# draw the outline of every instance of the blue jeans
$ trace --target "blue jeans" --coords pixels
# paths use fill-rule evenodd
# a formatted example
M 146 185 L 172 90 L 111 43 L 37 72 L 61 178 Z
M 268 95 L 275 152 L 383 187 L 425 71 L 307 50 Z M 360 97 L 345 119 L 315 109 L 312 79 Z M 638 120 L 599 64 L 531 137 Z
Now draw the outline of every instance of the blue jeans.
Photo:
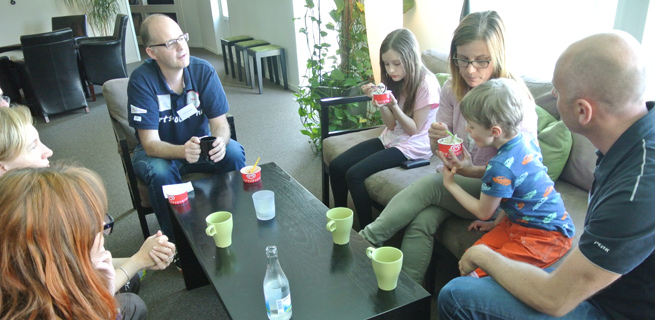
M 230 140 L 226 148 L 226 153 L 224 158 L 220 161 L 216 163 L 212 162 L 190 163 L 183 159 L 173 160 L 151 157 L 146 154 L 141 144 L 136 146 L 132 160 L 135 173 L 139 178 L 143 180 L 148 187 L 148 195 L 161 229 L 164 234 L 168 236 L 170 242 L 174 242 L 174 236 L 170 219 L 167 199 L 163 196 L 162 185 L 182 183 L 181 176 L 187 173 L 203 172 L 206 173 L 223 173 L 236 170 L 239 170 L 245 166 L 245 152 L 243 147 L 236 140 Z
M 453 279 L 440 291 L 438 298 L 439 315 L 441 320 L 456 319 L 581 319 L 609 319 L 599 306 L 589 301 L 584 301 L 563 317 L 557 318 L 539 312 L 517 299 L 495 281 L 492 277 L 476 278 L 466 276 Z

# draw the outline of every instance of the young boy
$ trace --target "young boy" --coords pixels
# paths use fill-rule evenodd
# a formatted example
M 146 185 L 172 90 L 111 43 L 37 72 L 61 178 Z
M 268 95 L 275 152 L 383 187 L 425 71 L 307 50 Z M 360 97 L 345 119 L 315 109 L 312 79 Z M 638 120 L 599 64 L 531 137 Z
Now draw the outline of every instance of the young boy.
M 479 148 L 494 147 L 499 151 L 487 164 L 479 200 L 466 192 L 454 181 L 455 167 L 450 170 L 444 169 L 443 178 L 444 185 L 460 204 L 481 220 L 489 220 L 499 206 L 501 210 L 495 221 L 475 221 L 469 226 L 469 230 L 473 229 L 489 231 L 473 245 L 483 244 L 511 259 L 532 264 L 541 268 L 548 267 L 559 259 L 569 250 L 575 230 L 572 222 L 564 207 L 561 197 L 554 189 L 554 183 L 547 174 L 547 169 L 542 163 L 542 155 L 535 136 L 518 132 L 518 127 L 523 118 L 523 109 L 535 105 L 527 92 L 513 80 L 500 78 L 485 82 L 467 93 L 461 103 L 461 113 L 467 121 L 467 132 Z M 469 275 L 481 277 L 486 276 L 485 272 L 479 268 Z

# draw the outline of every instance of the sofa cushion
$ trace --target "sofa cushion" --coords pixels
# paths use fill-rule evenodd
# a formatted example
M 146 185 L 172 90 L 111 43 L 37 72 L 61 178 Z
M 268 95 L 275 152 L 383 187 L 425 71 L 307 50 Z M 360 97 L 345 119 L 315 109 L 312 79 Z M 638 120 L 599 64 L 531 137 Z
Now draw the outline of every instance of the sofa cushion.
M 558 179 L 563 169 L 566 164 L 571 150 L 572 142 L 571 133 L 561 120 L 557 120 L 544 109 L 539 106 L 536 106 L 538 118 L 538 138 L 543 158 L 543 163 L 548 169 L 548 175 L 554 182 Z
M 423 51 L 421 56 L 426 67 L 432 72 L 436 74 L 439 73 L 449 73 L 448 52 L 435 49 L 428 49 Z
M 332 160 L 342 153 L 359 143 L 374 138 L 379 137 L 385 127 L 379 126 L 371 129 L 345 134 L 330 137 L 323 140 L 323 160 L 326 166 L 329 166 Z
M 442 88 L 444 84 L 450 77 L 450 74 L 446 73 L 437 73 L 436 76 L 439 83 Z
M 537 105 L 541 106 L 543 108 L 554 117 L 558 120 L 560 119 L 559 113 L 556 104 L 557 100 L 552 94 L 553 87 L 550 79 L 540 79 L 526 76 L 522 76 L 522 80 L 523 80 L 533 96 Z
M 384 170 L 376 173 L 368 177 L 365 181 L 365 185 L 371 199 L 382 206 L 386 206 L 395 195 L 407 187 L 415 181 L 427 175 L 435 173 L 438 165 L 442 163 L 438 157 L 434 156 L 430 160 L 430 165 L 411 169 L 405 169 L 398 167 Z
M 571 153 L 562 173 L 560 178 L 586 191 L 590 190 L 594 175 L 593 177 L 597 155 L 595 154 L 596 148 L 586 137 L 576 133 L 572 133 L 572 144 Z

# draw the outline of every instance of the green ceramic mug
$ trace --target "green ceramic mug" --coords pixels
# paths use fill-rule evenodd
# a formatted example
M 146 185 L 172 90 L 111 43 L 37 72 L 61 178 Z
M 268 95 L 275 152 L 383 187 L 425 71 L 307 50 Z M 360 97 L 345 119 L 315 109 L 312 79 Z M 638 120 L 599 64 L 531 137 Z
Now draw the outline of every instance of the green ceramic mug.
M 381 290 L 390 291 L 395 289 L 397 285 L 397 281 L 402 267 L 403 257 L 402 251 L 393 247 L 383 247 L 377 248 L 369 247 L 365 250 L 367 255 L 372 261 L 372 266 L 378 282 L 378 286 Z
M 353 220 L 353 211 L 348 208 L 338 207 L 329 210 L 326 215 L 328 223 L 327 221 L 326 229 L 332 233 L 333 240 L 335 244 L 342 245 L 349 243 L 350 232 L 352 228 Z
M 232 213 L 225 211 L 219 211 L 211 214 L 206 217 L 206 222 L 207 226 L 206 230 L 206 234 L 213 237 L 215 242 L 216 246 L 220 248 L 225 248 L 230 246 L 232 242 L 232 232 L 233 226 Z

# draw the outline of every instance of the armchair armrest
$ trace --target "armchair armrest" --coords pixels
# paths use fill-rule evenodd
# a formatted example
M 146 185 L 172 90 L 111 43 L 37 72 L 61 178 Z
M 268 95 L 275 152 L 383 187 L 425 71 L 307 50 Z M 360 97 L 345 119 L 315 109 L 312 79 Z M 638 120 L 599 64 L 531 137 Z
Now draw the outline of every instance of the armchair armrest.
M 333 131 L 331 132 L 329 129 L 329 108 L 333 106 L 347 104 L 351 103 L 371 101 L 371 98 L 365 95 L 360 96 L 342 97 L 332 97 L 319 99 L 319 103 L 321 107 L 320 115 L 319 118 L 321 126 L 321 141 L 329 137 L 343 134 L 367 130 L 375 128 L 380 126 L 376 126 L 365 128 L 352 129 Z

